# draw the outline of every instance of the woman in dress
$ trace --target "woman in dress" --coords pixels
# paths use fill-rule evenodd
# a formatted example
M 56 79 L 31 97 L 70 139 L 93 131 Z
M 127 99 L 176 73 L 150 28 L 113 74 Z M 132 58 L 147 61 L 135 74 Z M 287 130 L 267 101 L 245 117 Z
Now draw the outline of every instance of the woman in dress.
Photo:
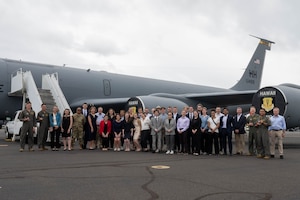
M 123 129 L 123 133 L 121 134 L 123 134 L 125 149 L 125 151 L 130 151 L 130 139 L 133 134 L 133 130 L 134 126 L 133 125 L 132 120 L 130 120 L 130 118 L 129 113 L 126 113 L 124 118 Z
M 116 114 L 114 109 L 110 108 L 107 113 L 108 119 L 108 121 L 109 119 L 111 123 L 113 126 L 113 121 L 115 120 Z M 109 144 L 110 148 L 113 148 L 114 146 L 114 138 L 113 129 L 111 129 L 111 132 L 109 136 Z
M 200 140 L 201 124 L 201 120 L 197 111 L 195 110 L 193 113 L 193 119 L 191 121 L 190 126 L 192 137 L 192 150 L 193 155 L 194 155 L 198 156 L 200 153 Z
M 120 151 L 121 143 L 121 138 L 123 125 L 123 121 L 122 121 L 119 113 L 116 114 L 116 118 L 113 122 L 113 126 L 114 142 L 114 151 Z
M 141 132 L 141 121 L 138 117 L 138 114 L 136 113 L 133 115 L 134 119 L 133 121 L 134 129 L 133 142 L 136 149 L 136 151 L 141 151 L 141 146 L 139 142 L 139 140 Z
M 95 148 L 95 144 L 97 128 L 96 119 L 97 121 L 96 109 L 97 108 L 93 106 L 90 108 L 90 112 L 88 116 L 88 142 L 89 150 L 94 150 Z
M 112 124 L 111 123 L 109 119 L 108 121 L 108 117 L 107 114 L 101 122 L 100 121 L 99 134 L 101 135 L 102 139 L 102 144 L 103 148 L 102 149 L 103 151 L 107 151 L 108 150 L 109 142 L 109 136 L 112 128 Z
M 73 119 L 71 115 L 70 116 L 70 111 L 69 109 L 65 109 L 63 115 L 63 117 L 61 127 L 62 136 L 64 148 L 64 151 L 66 151 L 68 145 L 68 149 L 70 152 L 71 148 L 71 131 L 73 124 Z

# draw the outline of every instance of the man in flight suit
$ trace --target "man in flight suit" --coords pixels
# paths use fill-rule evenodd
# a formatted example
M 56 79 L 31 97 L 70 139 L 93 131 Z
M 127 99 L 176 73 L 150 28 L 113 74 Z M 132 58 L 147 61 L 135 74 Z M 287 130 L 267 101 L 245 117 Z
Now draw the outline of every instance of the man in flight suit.
M 20 152 L 23 152 L 25 147 L 25 143 L 27 132 L 28 134 L 28 141 L 29 151 L 34 151 L 33 146 L 33 134 L 36 127 L 36 118 L 35 113 L 32 109 L 31 104 L 30 102 L 27 102 L 25 106 L 25 110 L 22 111 L 19 116 L 20 121 L 24 122 L 23 123 L 21 130 L 20 140 L 20 144 L 21 148 L 20 147 Z
M 46 111 L 47 107 L 45 104 L 42 104 L 41 107 L 41 111 L 38 113 L 37 118 L 37 122 L 41 123 L 40 124 L 38 134 L 38 146 L 40 151 L 47 150 L 49 149 L 45 148 L 47 138 L 48 134 L 49 126 L 50 126 L 49 117 L 49 113 Z

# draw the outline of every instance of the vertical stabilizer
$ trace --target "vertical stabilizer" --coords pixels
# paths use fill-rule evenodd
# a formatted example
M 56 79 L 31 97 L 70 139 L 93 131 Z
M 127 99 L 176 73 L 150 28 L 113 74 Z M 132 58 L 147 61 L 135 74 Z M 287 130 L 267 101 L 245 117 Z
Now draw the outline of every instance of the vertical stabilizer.
M 258 45 L 246 69 L 241 79 L 231 88 L 229 89 L 241 91 L 244 90 L 258 90 L 260 87 L 262 76 L 264 62 L 265 58 L 266 50 L 271 50 L 271 44 L 274 43 L 274 42 L 261 38 L 254 36 L 252 36 L 259 39 L 260 40 Z

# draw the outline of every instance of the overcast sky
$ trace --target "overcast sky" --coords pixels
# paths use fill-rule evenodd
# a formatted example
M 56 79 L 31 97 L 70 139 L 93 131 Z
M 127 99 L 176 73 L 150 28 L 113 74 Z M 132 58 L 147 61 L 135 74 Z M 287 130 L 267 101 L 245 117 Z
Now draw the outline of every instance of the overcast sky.
M 258 43 L 258 39 L 248 36 L 251 34 L 268 39 L 276 43 L 266 55 L 262 86 L 276 85 L 287 82 L 296 84 L 300 84 L 300 25 L 299 16 L 300 0 L 253 0 L 249 1 L 229 0 L 83 0 L 0 0 L 0 57 L 59 65 L 97 70 L 168 80 L 227 88 L 231 87 L 240 78 L 252 55 Z

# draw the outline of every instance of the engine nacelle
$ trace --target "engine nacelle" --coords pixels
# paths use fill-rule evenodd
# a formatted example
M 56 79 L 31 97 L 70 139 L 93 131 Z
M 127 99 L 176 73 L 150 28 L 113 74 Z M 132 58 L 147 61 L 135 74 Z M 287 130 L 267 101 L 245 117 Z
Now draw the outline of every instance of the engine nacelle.
M 260 108 L 264 108 L 267 112 L 268 115 L 272 115 L 274 106 L 280 108 L 280 114 L 284 116 L 286 120 L 287 126 L 288 128 L 299 127 L 300 125 L 300 108 L 299 104 L 300 100 L 300 86 L 295 85 L 291 84 L 283 84 L 278 86 L 270 87 L 265 87 L 260 89 L 253 97 L 252 103 L 258 111 Z
M 177 107 L 179 112 L 181 110 L 187 105 L 187 104 L 177 99 L 165 97 L 153 96 L 136 96 L 138 97 L 133 97 L 131 98 L 127 101 L 125 109 L 128 110 L 128 108 L 133 107 L 137 110 L 139 108 L 143 108 L 143 111 L 145 108 L 149 108 L 151 112 L 151 108 L 155 108 L 155 107 L 159 106 L 167 108 L 168 106 Z

